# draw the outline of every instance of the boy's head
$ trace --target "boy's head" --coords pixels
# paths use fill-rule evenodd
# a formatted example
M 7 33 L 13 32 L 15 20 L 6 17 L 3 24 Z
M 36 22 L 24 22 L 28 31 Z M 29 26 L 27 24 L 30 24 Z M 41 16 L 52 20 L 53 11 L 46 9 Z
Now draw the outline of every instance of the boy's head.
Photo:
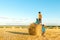
M 37 12 L 40 14 L 42 12 Z
M 45 24 L 41 25 L 44 26 L 44 25 Z

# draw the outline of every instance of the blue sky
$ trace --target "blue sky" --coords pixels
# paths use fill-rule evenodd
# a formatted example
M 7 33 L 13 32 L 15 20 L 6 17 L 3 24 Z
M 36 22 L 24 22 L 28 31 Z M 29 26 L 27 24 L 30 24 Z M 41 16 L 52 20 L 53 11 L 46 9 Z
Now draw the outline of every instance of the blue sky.
M 60 0 L 0 0 L 0 25 L 27 25 L 31 23 L 35 22 L 35 21 L 37 17 L 37 15 L 39 11 L 42 12 L 43 17 L 42 22 L 43 24 L 48 25 L 60 25 Z

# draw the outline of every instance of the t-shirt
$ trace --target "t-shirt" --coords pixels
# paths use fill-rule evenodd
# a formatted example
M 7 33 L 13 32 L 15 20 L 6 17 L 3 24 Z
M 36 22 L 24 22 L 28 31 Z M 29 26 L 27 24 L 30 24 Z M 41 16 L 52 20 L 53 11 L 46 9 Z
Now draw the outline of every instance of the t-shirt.
M 45 28 L 46 27 L 42 26 L 42 32 L 45 32 Z

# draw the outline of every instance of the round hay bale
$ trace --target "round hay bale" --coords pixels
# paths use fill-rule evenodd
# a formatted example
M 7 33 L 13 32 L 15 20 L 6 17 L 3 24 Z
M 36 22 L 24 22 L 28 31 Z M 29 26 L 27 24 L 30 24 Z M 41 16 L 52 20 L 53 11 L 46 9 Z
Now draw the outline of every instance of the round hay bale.
M 32 35 L 36 35 L 36 24 L 34 23 L 32 23 L 29 28 L 29 34 Z
M 41 35 L 42 31 L 42 24 L 38 24 L 32 23 L 29 28 L 29 34 L 32 35 Z

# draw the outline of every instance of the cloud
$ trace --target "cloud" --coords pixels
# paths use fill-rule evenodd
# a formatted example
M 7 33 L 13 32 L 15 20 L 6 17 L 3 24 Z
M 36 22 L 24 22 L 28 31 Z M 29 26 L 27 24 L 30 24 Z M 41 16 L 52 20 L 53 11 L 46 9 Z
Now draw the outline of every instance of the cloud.
M 60 19 L 58 18 L 51 18 L 49 19 L 45 19 L 43 23 L 47 25 L 60 25 Z
M 18 19 L 5 17 L 0 17 L 0 25 L 28 25 L 34 21 L 35 20 L 29 19 L 31 18 L 26 18 Z

